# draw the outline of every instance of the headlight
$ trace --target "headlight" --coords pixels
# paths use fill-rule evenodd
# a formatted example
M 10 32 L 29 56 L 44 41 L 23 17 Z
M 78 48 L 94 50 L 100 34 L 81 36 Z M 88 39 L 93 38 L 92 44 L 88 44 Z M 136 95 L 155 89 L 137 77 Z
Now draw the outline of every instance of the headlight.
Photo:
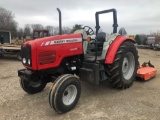
M 30 59 L 28 59 L 28 63 L 30 66 L 31 62 Z
M 24 57 L 22 60 L 23 64 L 26 64 L 26 59 Z

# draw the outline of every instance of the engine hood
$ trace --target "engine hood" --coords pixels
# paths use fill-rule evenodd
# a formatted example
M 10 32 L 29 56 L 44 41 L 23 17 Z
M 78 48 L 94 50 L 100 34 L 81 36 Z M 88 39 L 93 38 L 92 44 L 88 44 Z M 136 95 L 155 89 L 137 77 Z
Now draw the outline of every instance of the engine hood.
M 78 38 L 82 39 L 82 35 L 80 34 L 63 34 L 65 35 L 60 35 L 47 37 L 33 40 L 34 41 L 29 41 L 24 44 L 30 44 L 32 47 L 32 44 L 36 44 L 37 47 L 40 46 L 38 47 L 42 46 L 46 46 L 58 44 L 62 44 L 76 42 L 80 42 L 82 41 L 78 39 Z
M 62 35 L 46 37 L 45 38 L 35 39 L 36 40 L 26 42 L 23 46 L 27 46 L 29 45 L 31 49 L 31 53 L 32 65 L 31 67 L 27 66 L 26 67 L 33 70 L 39 70 L 51 68 L 59 66 L 63 58 L 71 56 L 79 55 L 83 53 L 82 44 L 82 35 L 80 34 L 65 34 L 67 35 Z M 52 63 L 48 63 L 48 62 L 44 64 L 41 64 L 44 61 L 48 61 L 48 58 L 52 57 L 53 55 L 54 57 Z M 46 57 L 48 56 L 46 55 L 50 55 L 51 52 L 51 56 Z M 42 60 L 43 57 L 43 61 Z

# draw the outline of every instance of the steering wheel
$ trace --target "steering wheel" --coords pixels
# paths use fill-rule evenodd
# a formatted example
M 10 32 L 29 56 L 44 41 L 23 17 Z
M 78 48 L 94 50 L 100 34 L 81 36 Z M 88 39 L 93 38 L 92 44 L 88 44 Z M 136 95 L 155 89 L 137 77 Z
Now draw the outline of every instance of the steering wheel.
M 86 31 L 87 35 L 93 35 L 94 33 L 93 29 L 92 28 L 88 26 L 84 26 L 83 29 Z

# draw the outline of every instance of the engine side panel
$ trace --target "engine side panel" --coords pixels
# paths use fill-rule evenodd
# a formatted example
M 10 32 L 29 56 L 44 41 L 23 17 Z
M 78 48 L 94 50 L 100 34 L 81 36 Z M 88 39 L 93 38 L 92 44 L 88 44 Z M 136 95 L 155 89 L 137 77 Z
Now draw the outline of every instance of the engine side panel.
M 73 56 L 82 54 L 83 53 L 82 40 L 82 35 L 80 34 L 71 34 L 69 35 L 64 35 L 60 36 L 52 37 L 47 40 L 40 43 L 37 43 L 37 64 L 38 68 L 36 69 L 40 70 L 50 68 L 58 67 L 62 61 L 65 57 Z M 50 52 L 48 51 L 54 51 L 55 53 L 55 62 L 46 64 L 40 64 L 40 60 L 38 56 L 40 54 L 42 54 L 46 52 Z
M 105 64 L 112 64 L 114 60 L 116 53 L 121 44 L 125 41 L 130 41 L 135 43 L 135 39 L 134 41 L 133 39 L 122 36 L 117 36 L 113 42 L 111 44 L 110 42 L 110 47 L 108 49 L 105 60 Z

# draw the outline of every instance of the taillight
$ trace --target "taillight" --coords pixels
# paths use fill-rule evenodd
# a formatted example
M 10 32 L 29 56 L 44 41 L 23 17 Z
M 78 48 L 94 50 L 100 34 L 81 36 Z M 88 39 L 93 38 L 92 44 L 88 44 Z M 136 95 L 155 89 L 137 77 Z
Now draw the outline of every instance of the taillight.
M 56 61 L 56 51 L 48 51 L 46 52 L 42 52 L 38 54 L 39 65 L 40 64 L 41 65 L 53 63 Z

